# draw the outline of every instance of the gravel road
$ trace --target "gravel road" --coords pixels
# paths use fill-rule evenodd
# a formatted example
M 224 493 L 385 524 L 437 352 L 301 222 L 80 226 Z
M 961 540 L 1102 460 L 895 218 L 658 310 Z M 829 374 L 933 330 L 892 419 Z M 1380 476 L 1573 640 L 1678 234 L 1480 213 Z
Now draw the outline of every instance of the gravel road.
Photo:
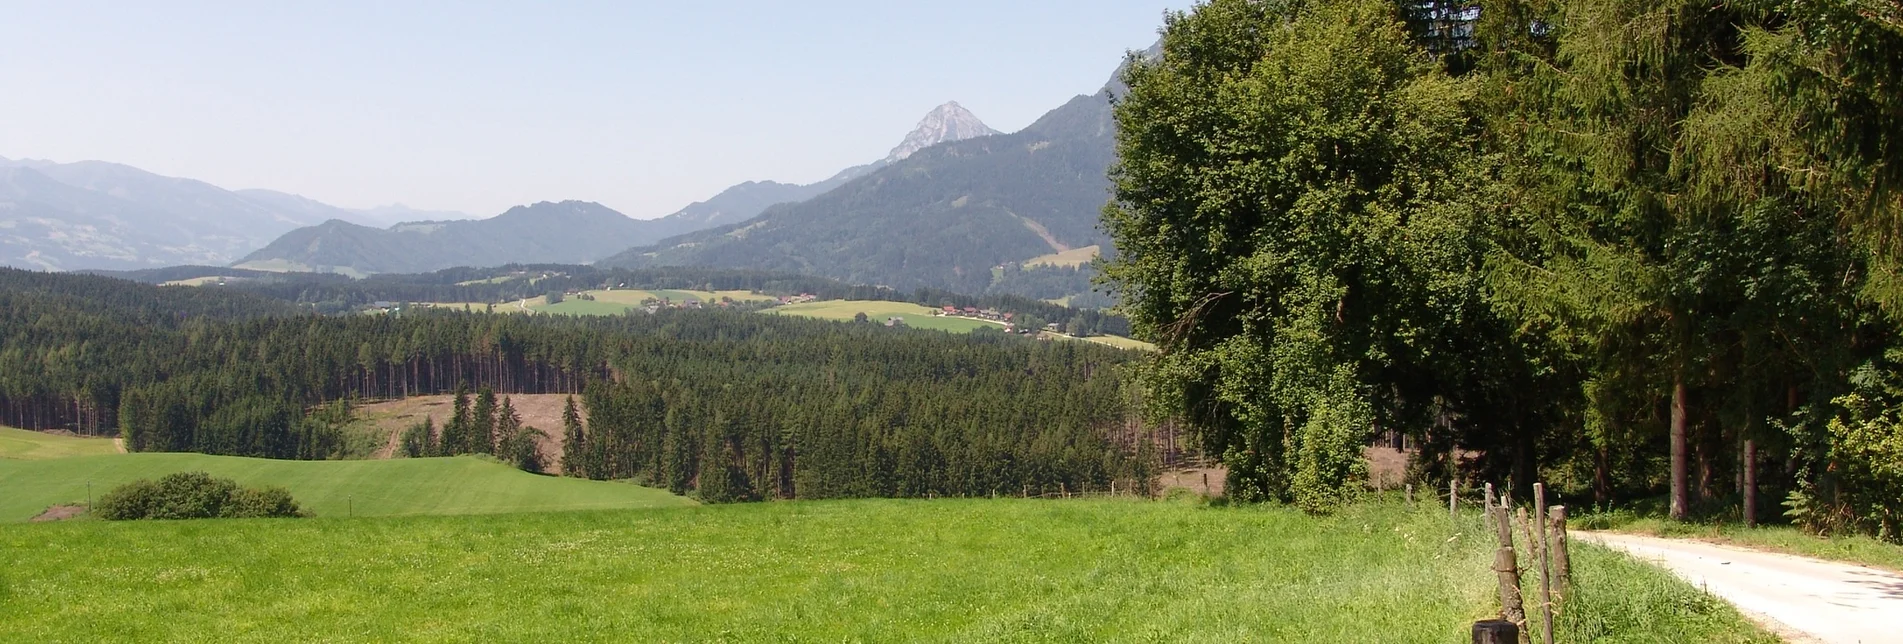
M 1610 533 L 1578 532 L 1576 538 L 1603 545 L 1656 564 L 1726 600 L 1763 625 L 1791 641 L 1858 644 L 1903 643 L 1903 575 L 1865 567 L 1702 542 Z

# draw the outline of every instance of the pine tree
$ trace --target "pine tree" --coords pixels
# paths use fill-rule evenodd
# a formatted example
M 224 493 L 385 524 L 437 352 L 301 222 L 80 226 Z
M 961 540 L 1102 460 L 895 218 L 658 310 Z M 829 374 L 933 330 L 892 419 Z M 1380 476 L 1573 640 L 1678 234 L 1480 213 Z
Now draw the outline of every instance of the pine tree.
M 495 393 L 485 385 L 477 394 L 464 449 L 465 453 L 480 454 L 495 454 L 497 422 L 497 399 Z
M 563 415 L 563 450 L 561 458 L 562 473 L 567 476 L 591 477 L 592 473 L 586 465 L 589 451 L 587 436 L 574 397 L 569 395 L 566 399 Z
M 470 399 L 469 390 L 466 383 L 459 382 L 455 391 L 452 416 L 443 431 L 443 437 L 439 444 L 439 455 L 449 456 L 464 453 L 469 440 L 472 422 L 470 412 Z

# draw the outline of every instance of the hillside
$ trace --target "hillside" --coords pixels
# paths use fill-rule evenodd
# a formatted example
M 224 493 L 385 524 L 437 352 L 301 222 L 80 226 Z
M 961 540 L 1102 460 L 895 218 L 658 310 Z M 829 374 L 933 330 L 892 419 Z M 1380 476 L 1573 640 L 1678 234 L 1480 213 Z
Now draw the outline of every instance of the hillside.
M 519 206 L 490 219 L 401 223 L 384 230 L 337 220 L 292 231 L 243 258 L 236 266 L 240 268 L 368 273 L 420 273 L 458 266 L 495 265 L 514 263 L 587 263 L 649 237 L 649 225 L 595 203 L 569 201 Z
M 993 267 L 1108 242 L 1097 229 L 1098 214 L 1110 195 L 1106 173 L 1114 154 L 1108 90 L 1073 99 L 1019 132 L 930 146 L 808 201 L 772 207 L 755 219 L 667 239 L 650 247 L 632 249 L 601 261 L 606 266 L 704 265 L 798 272 L 904 289 L 926 286 L 984 293 L 991 284 Z
M 942 143 L 999 134 L 955 101 L 939 106 L 926 114 L 912 131 L 882 159 L 846 169 L 823 181 L 809 184 L 793 184 L 770 181 L 749 181 L 726 189 L 708 200 L 691 204 L 680 211 L 654 221 L 655 240 L 751 219 L 775 204 L 803 202 L 907 157 L 920 150 Z
M 0 460 L 0 488 L 9 492 L 0 496 L 0 522 L 24 522 L 56 504 L 84 504 L 89 482 L 95 496 L 123 483 L 183 471 L 202 471 L 233 479 L 246 486 L 274 485 L 287 488 L 304 508 L 325 517 L 442 514 L 475 514 L 588 509 L 622 509 L 691 505 L 693 501 L 658 490 L 622 483 L 529 474 L 497 462 L 470 457 L 340 461 L 297 461 L 179 453 L 133 453 L 32 460 Z
M 1341 517 L 1316 519 L 1287 508 L 1226 509 L 1129 499 L 1071 500 L 941 499 L 782 503 L 652 510 L 455 517 L 268 519 L 0 526 L 7 547 L 19 553 L 0 574 L 12 587 L 0 624 L 0 639 L 11 641 L 195 641 L 212 632 L 229 641 L 540 641 L 1089 642 L 1097 641 L 1446 643 L 1466 640 L 1473 620 L 1495 611 L 1490 544 L 1476 515 L 1451 524 L 1443 511 L 1405 512 L 1398 502 L 1362 508 Z M 1563 642 L 1773 642 L 1729 607 L 1647 565 L 1586 545 L 1574 546 L 1577 582 L 1558 630 Z
M 202 181 L 162 176 L 125 165 L 94 161 L 68 163 L 0 158 L 0 264 L 45 270 L 134 269 L 183 264 L 226 264 L 290 230 L 335 218 L 368 221 L 368 216 L 294 196 L 268 191 L 229 191 Z

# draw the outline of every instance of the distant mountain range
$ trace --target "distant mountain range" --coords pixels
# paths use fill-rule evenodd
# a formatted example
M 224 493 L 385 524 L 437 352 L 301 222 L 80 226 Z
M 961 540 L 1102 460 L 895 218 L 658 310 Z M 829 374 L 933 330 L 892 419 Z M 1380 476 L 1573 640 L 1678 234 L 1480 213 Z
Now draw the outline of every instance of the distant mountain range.
M 326 271 L 353 274 L 432 271 L 458 266 L 491 266 L 509 263 L 588 263 L 633 246 L 650 245 L 661 239 L 750 219 L 772 205 L 808 200 L 937 143 L 997 133 L 955 102 L 933 109 L 885 159 L 847 169 L 824 181 L 803 185 L 765 181 L 745 182 L 663 218 L 636 221 L 600 205 L 569 202 L 518 208 L 491 220 L 408 223 L 379 229 L 337 220 L 293 231 L 243 258 L 237 267 L 270 270 Z M 281 207 L 292 210 L 298 204 L 281 200 Z
M 0 158 L 0 265 L 47 270 L 135 269 L 184 264 L 226 264 L 298 227 L 335 219 L 387 225 L 389 217 L 407 214 L 387 209 L 361 211 L 339 208 L 289 194 L 265 190 L 231 191 L 200 181 L 162 176 L 125 165 L 96 161 L 68 163 Z
M 592 202 L 565 201 L 517 207 L 493 218 L 399 223 L 388 228 L 377 228 L 336 220 L 294 230 L 245 257 L 234 267 L 257 270 L 341 273 L 358 276 L 375 273 L 420 273 L 458 266 L 490 266 L 514 263 L 588 263 L 644 237 L 647 223 Z
M 904 145 L 872 171 L 808 200 L 770 207 L 758 217 L 665 239 L 652 246 L 631 249 L 599 262 L 607 267 L 710 266 L 797 272 L 854 282 L 908 289 L 926 286 L 976 293 L 986 292 L 996 278 L 994 267 L 1015 265 L 1040 256 L 1107 244 L 1096 223 L 1110 195 L 1107 171 L 1114 158 L 1114 128 L 1107 86 L 1104 91 L 1074 98 L 1019 132 L 929 145 Z M 1088 276 L 1074 277 L 1079 291 L 1086 289 Z

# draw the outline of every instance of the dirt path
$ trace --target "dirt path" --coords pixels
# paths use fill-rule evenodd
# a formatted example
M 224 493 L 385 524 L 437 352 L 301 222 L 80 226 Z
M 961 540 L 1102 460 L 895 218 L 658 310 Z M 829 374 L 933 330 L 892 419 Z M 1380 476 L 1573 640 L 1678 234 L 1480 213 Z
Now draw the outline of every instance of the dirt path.
M 123 438 L 112 438 L 116 450 L 120 453 L 127 453 L 124 440 Z
M 1853 565 L 1692 541 L 1609 533 L 1577 533 L 1580 538 L 1625 552 L 1643 560 L 1652 562 L 1726 600 L 1786 639 L 1799 642 L 1858 643 L 1896 642 L 1903 639 L 1903 575 Z

